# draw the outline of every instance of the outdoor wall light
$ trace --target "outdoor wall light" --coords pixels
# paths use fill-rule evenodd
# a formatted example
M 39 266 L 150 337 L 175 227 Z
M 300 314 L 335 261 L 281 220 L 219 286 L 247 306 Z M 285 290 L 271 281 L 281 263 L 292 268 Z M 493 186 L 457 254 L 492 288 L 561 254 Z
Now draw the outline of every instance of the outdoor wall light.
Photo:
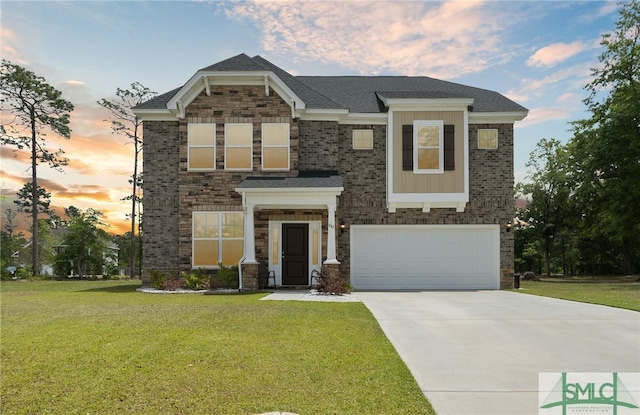
M 506 232 L 510 232 L 512 227 L 512 223 L 510 222 L 506 224 Z
M 344 232 L 347 228 L 347 226 L 344 222 L 344 221 L 340 223 L 340 230 L 341 234 L 344 233 Z

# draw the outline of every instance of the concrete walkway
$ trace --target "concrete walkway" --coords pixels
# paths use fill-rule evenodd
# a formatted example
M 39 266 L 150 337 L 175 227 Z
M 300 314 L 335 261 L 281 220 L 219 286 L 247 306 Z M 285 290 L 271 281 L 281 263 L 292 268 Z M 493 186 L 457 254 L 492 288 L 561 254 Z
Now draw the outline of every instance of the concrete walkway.
M 275 291 L 260 300 L 297 301 L 308 301 L 331 302 L 362 302 L 356 294 L 333 295 L 327 295 L 318 293 L 316 290 L 293 290 L 281 289 Z
M 358 292 L 357 295 L 372 312 L 410 370 L 421 388 L 439 415 L 534 415 L 539 413 L 538 376 L 540 372 L 640 372 L 640 313 L 608 307 L 554 299 L 504 291 L 462 291 L 436 292 Z

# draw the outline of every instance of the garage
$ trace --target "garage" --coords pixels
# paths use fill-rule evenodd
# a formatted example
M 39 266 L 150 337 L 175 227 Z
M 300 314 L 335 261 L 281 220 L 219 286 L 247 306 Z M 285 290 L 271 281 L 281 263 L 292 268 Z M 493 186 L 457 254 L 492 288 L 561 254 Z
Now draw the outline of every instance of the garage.
M 355 290 L 438 290 L 461 289 L 499 289 L 499 225 L 351 225 L 351 284 Z

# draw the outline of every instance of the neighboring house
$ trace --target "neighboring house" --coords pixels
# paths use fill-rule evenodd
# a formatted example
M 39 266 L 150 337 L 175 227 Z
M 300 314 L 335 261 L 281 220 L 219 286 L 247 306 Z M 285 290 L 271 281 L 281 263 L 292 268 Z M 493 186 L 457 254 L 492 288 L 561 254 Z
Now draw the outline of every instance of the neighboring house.
M 355 289 L 496 289 L 513 285 L 513 235 L 509 230 L 514 215 L 513 124 L 527 116 L 527 109 L 496 92 L 425 77 L 385 76 L 293 76 L 261 57 L 241 54 L 197 71 L 184 85 L 136 107 L 133 112 L 144 121 L 145 229 L 143 256 L 146 283 L 150 268 L 166 272 L 241 263 L 242 289 L 257 289 L 258 262 L 275 272 L 278 286 L 309 286 L 313 269 L 342 274 Z

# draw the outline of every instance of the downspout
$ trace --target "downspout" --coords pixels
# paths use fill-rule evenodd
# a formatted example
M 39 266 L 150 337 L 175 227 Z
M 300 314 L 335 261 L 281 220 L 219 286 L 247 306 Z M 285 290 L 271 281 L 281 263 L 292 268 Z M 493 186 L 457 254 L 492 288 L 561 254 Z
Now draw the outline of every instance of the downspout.
M 240 259 L 238 263 L 238 268 L 239 282 L 239 286 L 238 291 L 241 292 L 242 292 L 243 287 L 242 282 L 242 264 L 245 259 L 245 258 L 244 254 Z
M 239 289 L 238 287 L 239 292 L 242 292 L 243 287 L 242 280 L 242 264 L 246 257 L 245 255 L 246 247 L 246 239 L 243 244 L 243 255 L 240 259 L 238 263 Z M 242 199 L 243 211 L 246 203 L 245 197 L 245 193 L 243 191 L 242 195 Z

